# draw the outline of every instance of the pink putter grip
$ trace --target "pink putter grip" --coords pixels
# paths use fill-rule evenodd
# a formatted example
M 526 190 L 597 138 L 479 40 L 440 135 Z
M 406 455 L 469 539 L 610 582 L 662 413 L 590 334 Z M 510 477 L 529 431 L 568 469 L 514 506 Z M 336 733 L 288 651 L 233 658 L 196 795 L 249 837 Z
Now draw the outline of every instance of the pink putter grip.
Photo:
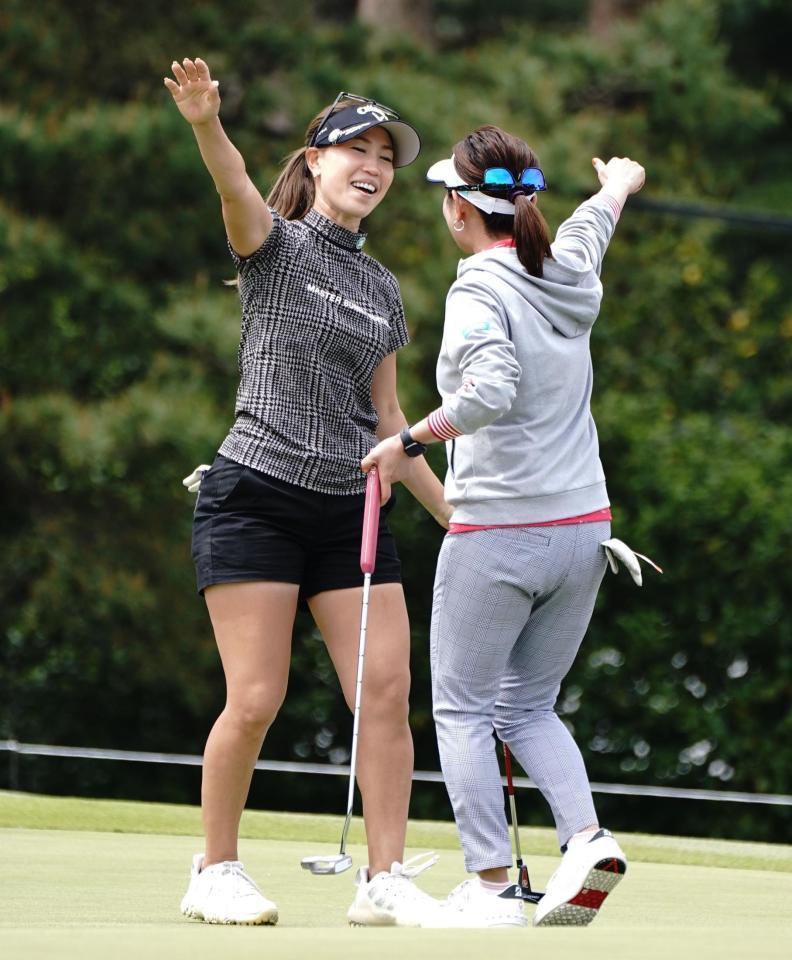
M 368 473 L 366 489 L 360 561 L 361 571 L 365 573 L 373 573 L 375 567 L 380 509 L 380 487 L 377 469 L 373 467 Z

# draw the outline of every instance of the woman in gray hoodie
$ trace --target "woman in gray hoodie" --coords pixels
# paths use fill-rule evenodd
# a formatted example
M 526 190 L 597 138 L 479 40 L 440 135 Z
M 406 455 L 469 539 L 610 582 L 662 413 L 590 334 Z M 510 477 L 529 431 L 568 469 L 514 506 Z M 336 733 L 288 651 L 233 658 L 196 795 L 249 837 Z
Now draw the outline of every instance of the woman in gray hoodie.
M 448 295 L 443 339 L 436 372 L 443 404 L 415 425 L 379 443 L 362 462 L 364 471 L 378 465 L 384 501 L 410 457 L 422 455 L 428 442 L 446 441 L 448 458 L 445 494 L 455 513 L 439 556 L 432 614 L 431 649 L 434 714 L 443 773 L 459 829 L 467 868 L 479 876 L 456 886 L 447 899 L 445 924 L 472 926 L 525 925 L 519 888 L 508 883 L 512 858 L 493 729 L 549 801 L 564 856 L 533 916 L 534 925 L 587 925 L 626 870 L 626 858 L 613 836 L 599 825 L 581 752 L 553 708 L 562 682 L 573 663 L 588 625 L 607 562 L 602 543 L 611 536 L 609 502 L 590 405 L 593 372 L 588 341 L 603 297 L 600 276 L 603 257 L 627 197 L 642 188 L 645 170 L 631 159 L 592 160 L 602 188 L 561 225 L 552 244 L 536 198 L 547 187 L 536 156 L 525 142 L 493 126 L 484 126 L 456 144 L 451 158 L 434 163 L 426 178 L 447 188 L 442 211 L 452 237 L 466 256 Z

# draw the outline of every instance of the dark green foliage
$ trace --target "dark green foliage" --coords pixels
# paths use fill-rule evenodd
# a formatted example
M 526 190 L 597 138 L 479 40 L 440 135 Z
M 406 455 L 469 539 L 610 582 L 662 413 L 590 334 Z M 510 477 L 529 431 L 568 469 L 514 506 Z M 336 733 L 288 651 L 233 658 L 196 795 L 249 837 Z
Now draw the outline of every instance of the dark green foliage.
M 222 677 L 203 604 L 195 595 L 189 549 L 192 501 L 179 480 L 218 448 L 233 415 L 238 314 L 217 199 L 192 137 L 161 84 L 173 57 L 202 54 L 220 80 L 224 121 L 263 191 L 311 117 L 343 87 L 396 104 L 421 130 L 425 149 L 419 163 L 398 173 L 393 193 L 371 219 L 369 249 L 399 276 L 414 343 L 399 357 L 401 405 L 414 420 L 436 404 L 434 373 L 445 295 L 459 258 L 439 214 L 442 192 L 423 183 L 424 168 L 475 126 L 492 121 L 526 137 L 539 153 L 551 187 L 541 204 L 553 228 L 596 186 L 589 158 L 625 153 L 646 163 L 649 196 L 789 213 L 792 202 L 788 133 L 792 97 L 786 51 L 778 45 L 790 12 L 781 1 L 673 0 L 647 5 L 600 43 L 585 32 L 586 4 L 436 2 L 438 55 L 400 38 L 370 49 L 350 3 L 198 4 L 175 20 L 160 5 L 8 0 L 0 12 L 0 56 L 6 66 L 0 121 L 0 473 L 2 565 L 0 580 L 0 738 L 198 753 L 223 698 Z M 595 411 L 615 515 L 614 532 L 667 568 L 638 591 L 624 574 L 607 576 L 590 633 L 558 703 L 581 743 L 592 779 L 789 793 L 790 748 L 792 463 L 792 298 L 788 235 L 627 208 L 605 263 L 605 303 L 594 333 Z M 289 696 L 264 750 L 277 759 L 346 759 L 351 723 L 323 646 L 306 614 L 299 615 Z M 413 629 L 412 721 L 418 767 L 437 769 L 429 690 L 427 643 L 433 568 L 442 533 L 403 490 L 393 522 L 400 543 Z M 198 775 L 122 765 L 20 760 L 22 788 L 194 801 Z M 615 826 L 772 839 L 789 827 L 786 813 L 607 798 L 601 815 Z M 340 808 L 344 786 L 274 776 L 253 787 L 252 803 L 280 808 Z M 417 787 L 412 811 L 425 817 L 449 815 L 441 789 Z M 548 812 L 536 802 L 524 819 L 547 823 Z M 429 456 L 442 473 L 444 453 L 436 446 Z

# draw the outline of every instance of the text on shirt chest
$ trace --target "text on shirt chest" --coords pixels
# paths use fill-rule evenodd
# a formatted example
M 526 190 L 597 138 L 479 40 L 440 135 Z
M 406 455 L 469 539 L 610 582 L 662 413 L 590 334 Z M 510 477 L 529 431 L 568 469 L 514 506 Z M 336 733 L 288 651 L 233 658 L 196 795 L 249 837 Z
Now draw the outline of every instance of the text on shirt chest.
M 306 289 L 308 292 L 316 295 L 327 302 L 335 306 L 342 306 L 364 316 L 369 319 L 389 327 L 388 321 L 382 317 L 375 314 L 339 293 L 324 289 L 312 283 L 306 283 Z

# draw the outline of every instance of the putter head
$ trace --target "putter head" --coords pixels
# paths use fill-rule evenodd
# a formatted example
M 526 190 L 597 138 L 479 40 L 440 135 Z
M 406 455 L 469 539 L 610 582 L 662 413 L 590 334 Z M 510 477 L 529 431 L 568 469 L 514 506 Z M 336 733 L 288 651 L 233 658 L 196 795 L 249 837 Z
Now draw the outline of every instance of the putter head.
M 339 874 L 349 869 L 352 865 L 352 857 L 347 854 L 336 854 L 334 855 L 321 855 L 305 857 L 301 861 L 302 868 L 307 870 L 316 875 L 330 875 Z
M 510 885 L 503 893 L 498 895 L 504 899 L 511 899 L 538 904 L 545 894 L 542 892 L 534 891 L 529 887 L 525 887 L 518 883 Z

